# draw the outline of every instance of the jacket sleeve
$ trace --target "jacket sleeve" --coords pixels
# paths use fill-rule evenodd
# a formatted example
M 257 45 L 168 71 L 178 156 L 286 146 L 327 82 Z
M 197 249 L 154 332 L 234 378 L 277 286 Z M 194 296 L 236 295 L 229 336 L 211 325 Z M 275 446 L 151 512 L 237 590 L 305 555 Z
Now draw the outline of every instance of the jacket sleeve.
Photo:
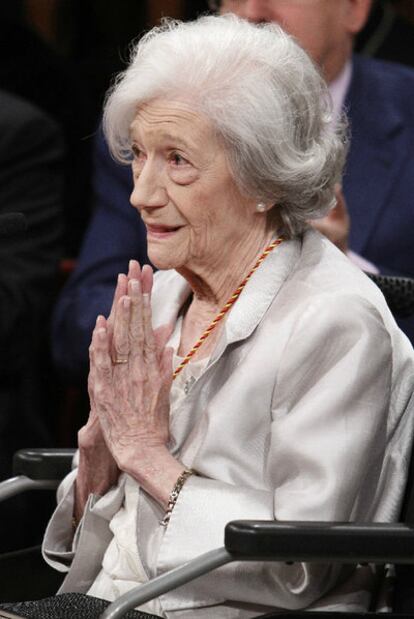
M 109 315 L 118 272 L 127 272 L 129 259 L 136 259 L 142 264 L 147 263 L 145 227 L 137 212 L 129 203 L 129 197 L 132 190 L 132 177 L 129 167 L 118 164 L 111 158 L 101 131 L 97 135 L 95 147 L 93 186 L 95 203 L 92 218 L 86 233 L 76 268 L 62 292 L 55 309 L 53 321 L 53 355 L 57 368 L 64 374 L 70 374 L 74 379 L 86 377 L 88 368 L 88 349 L 93 328 L 98 314 Z
M 162 544 L 158 562 L 159 573 L 175 567 L 204 552 L 223 545 L 224 524 L 233 519 L 253 519 L 343 521 L 372 519 L 380 493 L 380 481 L 388 437 L 387 419 L 390 402 L 392 361 L 390 338 L 377 311 L 359 300 L 329 297 L 302 309 L 282 355 L 283 365 L 278 369 L 274 389 L 266 472 L 268 490 L 234 486 L 215 480 L 191 476 L 180 493 Z M 329 565 L 266 563 L 237 563 L 227 565 L 164 597 L 164 609 L 175 608 L 190 602 L 204 604 L 234 599 L 245 602 L 294 609 L 306 607 L 334 586 L 342 568 Z
M 84 514 L 75 532 L 73 529 L 72 520 L 74 501 L 74 484 L 77 473 L 77 467 L 60 484 L 57 495 L 58 505 L 47 527 L 42 546 L 42 554 L 47 563 L 57 570 L 63 572 L 70 572 L 62 587 L 62 591 L 71 591 L 86 592 L 96 576 L 100 569 L 105 551 L 112 537 L 109 525 L 112 518 L 118 511 L 122 504 L 123 496 L 122 479 L 102 497 L 91 494 L 85 506 Z

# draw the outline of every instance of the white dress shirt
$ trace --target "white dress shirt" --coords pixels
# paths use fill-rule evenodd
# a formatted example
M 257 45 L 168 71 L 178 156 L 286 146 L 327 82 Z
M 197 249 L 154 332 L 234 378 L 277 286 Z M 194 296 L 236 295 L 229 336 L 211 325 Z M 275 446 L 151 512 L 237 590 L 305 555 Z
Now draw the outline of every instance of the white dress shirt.
M 331 82 L 328 85 L 333 107 L 333 119 L 336 124 L 343 112 L 346 97 L 352 78 L 352 62 L 349 60 L 344 67 L 338 76 Z

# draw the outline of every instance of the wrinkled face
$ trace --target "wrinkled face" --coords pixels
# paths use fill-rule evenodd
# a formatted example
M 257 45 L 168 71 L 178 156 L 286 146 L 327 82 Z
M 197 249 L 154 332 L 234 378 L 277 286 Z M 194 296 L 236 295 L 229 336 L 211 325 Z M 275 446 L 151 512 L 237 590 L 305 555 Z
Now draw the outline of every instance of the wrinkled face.
M 154 265 L 162 269 L 168 268 L 197 270 L 213 267 L 222 257 L 224 248 L 241 240 L 257 219 L 254 201 L 241 195 L 231 175 L 225 152 L 207 120 L 185 103 L 159 99 L 144 105 L 140 108 L 131 126 L 131 138 L 134 157 L 132 165 L 134 183 L 131 204 L 138 209 L 147 228 L 148 254 Z
M 267 22 L 276 22 L 285 30 L 296 38 L 301 45 L 322 69 L 327 81 L 333 80 L 341 70 L 351 53 L 353 36 L 364 25 L 370 5 L 370 0 L 222 0 L 220 7 L 220 13 L 232 12 L 241 17 L 256 23 Z

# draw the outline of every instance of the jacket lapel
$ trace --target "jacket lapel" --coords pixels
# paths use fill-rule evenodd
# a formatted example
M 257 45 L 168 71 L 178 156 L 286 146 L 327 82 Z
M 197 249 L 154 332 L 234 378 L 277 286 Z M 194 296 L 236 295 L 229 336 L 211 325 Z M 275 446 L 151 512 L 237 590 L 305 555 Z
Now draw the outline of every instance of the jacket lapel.
M 248 337 L 260 322 L 280 288 L 293 269 L 299 259 L 302 241 L 299 239 L 285 241 L 269 254 L 248 282 L 226 318 L 223 331 L 215 350 L 209 362 L 209 366 L 216 362 L 221 356 L 228 345 Z M 167 324 L 174 324 L 181 308 L 191 293 L 191 289 L 184 278 L 174 271 L 158 272 L 155 276 L 155 284 L 152 297 L 153 313 L 153 325 L 154 329 Z
M 222 335 L 208 365 L 215 363 L 221 356 L 228 345 L 249 337 L 260 322 L 283 284 L 294 268 L 300 256 L 302 241 L 298 239 L 285 241 L 271 252 L 252 276 L 246 285 L 226 319 Z

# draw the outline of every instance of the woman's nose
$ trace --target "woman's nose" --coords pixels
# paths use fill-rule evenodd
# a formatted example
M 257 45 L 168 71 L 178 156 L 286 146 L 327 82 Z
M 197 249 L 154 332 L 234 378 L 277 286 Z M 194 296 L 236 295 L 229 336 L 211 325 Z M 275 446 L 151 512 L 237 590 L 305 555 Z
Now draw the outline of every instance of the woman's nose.
M 162 171 L 158 169 L 155 165 L 147 161 L 138 175 L 134 176 L 134 187 L 130 199 L 131 205 L 139 210 L 147 208 L 158 208 L 166 205 L 168 201 L 168 197 L 166 189 L 162 180 Z

